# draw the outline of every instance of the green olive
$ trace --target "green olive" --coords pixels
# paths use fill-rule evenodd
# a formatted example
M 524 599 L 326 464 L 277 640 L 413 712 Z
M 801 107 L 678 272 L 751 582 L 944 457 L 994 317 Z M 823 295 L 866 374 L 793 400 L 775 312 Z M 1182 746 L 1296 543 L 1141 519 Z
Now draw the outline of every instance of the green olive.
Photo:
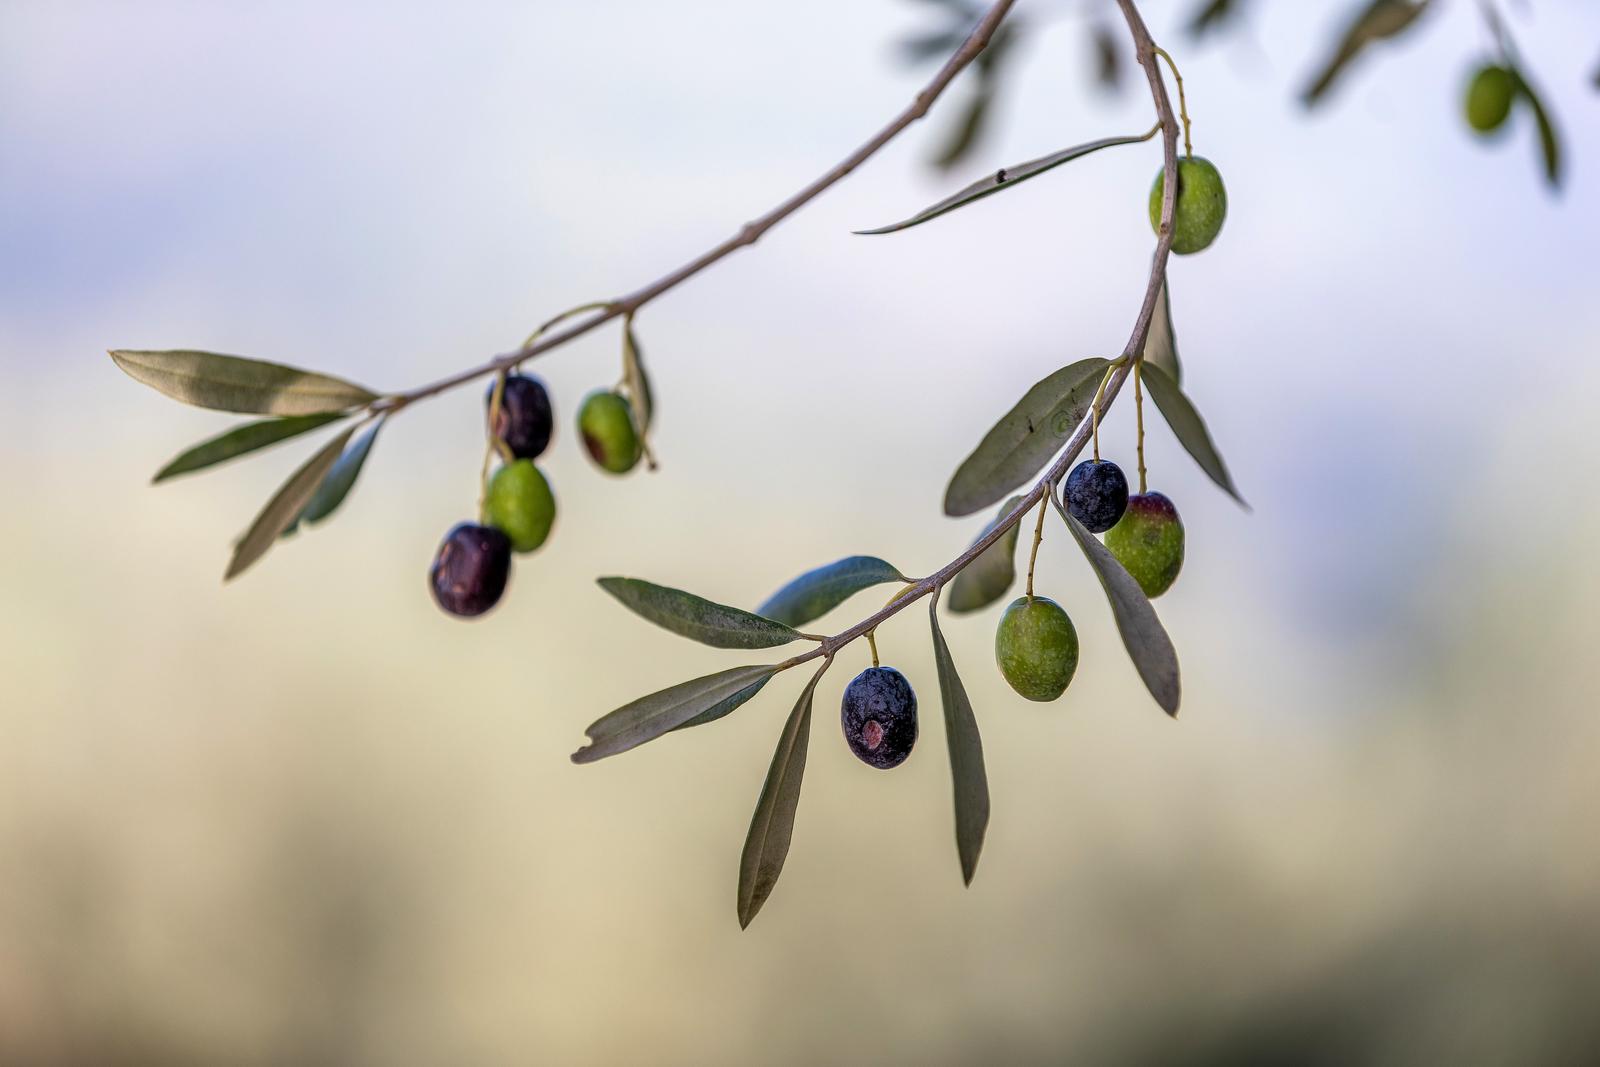
M 1164 494 L 1153 492 L 1131 496 L 1122 519 L 1105 534 L 1105 545 L 1141 587 L 1148 597 L 1157 597 L 1170 588 L 1181 570 L 1184 557 L 1184 529 L 1174 505 Z
M 1465 101 L 1465 116 L 1470 126 L 1480 133 L 1490 133 L 1501 127 L 1507 119 L 1518 87 L 1516 75 L 1506 68 L 1489 64 L 1477 71 L 1469 84 Z
M 1003 676 L 1018 694 L 1032 701 L 1051 701 L 1060 697 L 1072 679 L 1079 659 L 1079 645 L 1075 628 L 1068 615 L 1055 601 L 1044 597 L 1024 596 L 1011 603 L 1001 617 L 995 640 L 996 660 Z
M 556 515 L 556 504 L 548 482 L 532 461 L 524 459 L 507 464 L 496 471 L 489 484 L 485 502 L 486 517 L 489 524 L 506 534 L 516 552 L 530 552 L 540 547 L 548 537 Z
M 1201 157 L 1189 157 L 1178 161 L 1178 188 L 1174 211 L 1172 252 L 1179 254 L 1190 254 L 1203 250 L 1213 242 L 1223 226 L 1227 208 L 1226 192 L 1219 172 L 1213 164 Z M 1163 168 L 1157 175 L 1149 197 L 1149 212 L 1152 228 L 1159 234 L 1161 218 L 1165 173 Z
M 605 471 L 620 474 L 629 471 L 635 466 L 641 456 L 641 446 L 628 401 L 617 393 L 598 389 L 585 398 L 579 411 L 578 424 L 580 435 L 591 458 Z

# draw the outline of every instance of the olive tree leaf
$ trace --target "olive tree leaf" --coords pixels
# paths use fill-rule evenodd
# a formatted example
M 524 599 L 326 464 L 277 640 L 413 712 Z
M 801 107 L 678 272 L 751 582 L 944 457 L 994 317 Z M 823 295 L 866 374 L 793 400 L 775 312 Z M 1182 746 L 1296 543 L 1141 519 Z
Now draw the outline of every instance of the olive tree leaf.
M 1543 163 L 1547 181 L 1552 188 L 1559 188 L 1562 180 L 1562 160 L 1559 139 L 1551 119 L 1539 96 L 1519 70 L 1512 70 L 1518 88 L 1533 112 L 1538 130 Z
M 1190 18 L 1187 28 L 1189 34 L 1197 39 L 1221 28 L 1234 16 L 1238 14 L 1243 5 L 1236 0 L 1210 0 Z
M 112 350 L 108 355 L 131 377 L 170 397 L 195 406 L 240 413 L 294 416 L 343 412 L 378 399 L 377 395 L 364 387 L 323 374 L 265 361 L 191 350 L 157 351 Z
M 993 504 L 1044 467 L 1059 450 L 1087 414 L 1110 361 L 1092 357 L 1061 368 L 1035 384 L 1009 412 L 999 420 L 956 471 L 945 493 L 944 513 L 951 516 L 966 516 Z
M 971 704 L 939 626 L 937 615 L 938 595 L 936 591 L 930 599 L 930 621 L 951 766 L 954 801 L 956 839 L 964 883 L 971 885 L 983 843 L 990 812 L 990 804 L 981 738 Z
M 1157 366 L 1167 373 L 1174 383 L 1181 383 L 1181 367 L 1171 314 L 1169 282 L 1164 276 L 1144 346 L 1143 359 L 1145 366 Z
M 347 448 L 324 478 L 293 524 L 284 531 L 286 535 L 302 525 L 316 525 L 332 514 L 343 502 L 353 487 L 367 459 L 384 420 L 380 419 Z
M 1146 365 L 1141 368 L 1141 378 L 1162 414 L 1183 446 L 1212 480 L 1242 506 L 1249 507 L 1238 491 L 1200 415 L 1170 376 L 1158 366 Z
M 671 728 L 675 730 L 684 729 L 707 724 L 726 716 L 759 693 L 770 679 L 769 675 L 762 677 L 744 689 L 721 701 L 685 722 Z
M 802 626 L 817 619 L 856 593 L 872 586 L 895 581 L 904 582 L 908 580 L 894 566 L 879 558 L 868 556 L 851 556 L 814 569 L 799 576 L 781 588 L 756 609 L 757 614 L 789 626 Z
M 963 569 L 951 583 L 950 610 L 959 613 L 967 613 L 979 610 L 1001 598 L 1015 581 L 1015 553 L 1020 527 L 1018 522 Z M 1022 496 L 1013 496 L 1002 505 L 994 519 L 985 526 L 973 543 L 982 539 L 1021 502 Z
M 176 476 L 208 468 L 310 431 L 345 416 L 338 413 L 263 419 L 243 424 L 189 448 L 166 464 L 151 480 L 154 485 Z
M 630 702 L 595 721 L 585 731 L 591 743 L 571 754 L 572 761 L 579 764 L 590 763 L 637 747 L 685 724 L 778 672 L 777 664 L 733 668 L 676 685 Z
M 741 609 L 716 603 L 683 591 L 632 578 L 606 577 L 597 580 L 600 586 L 636 614 L 670 631 L 714 647 L 744 649 L 768 648 L 798 640 L 802 636 L 789 626 Z
M 1177 716 L 1181 690 L 1179 667 L 1175 650 L 1156 613 L 1140 586 L 1109 550 L 1064 508 L 1053 493 L 1051 500 L 1096 572 L 1111 607 L 1116 625 L 1136 670 L 1159 706 L 1171 716 Z
M 224 576 L 225 581 L 233 579 L 263 556 L 301 512 L 314 495 L 328 473 L 339 459 L 356 428 L 352 426 L 342 431 L 295 471 L 259 513 L 249 529 L 235 546 L 235 550 Z
M 647 434 L 653 419 L 653 395 L 648 375 L 645 368 L 641 349 L 630 317 L 624 322 L 624 380 L 629 396 L 630 405 L 637 430 L 641 439 Z
M 829 657 L 806 684 L 781 733 L 751 821 L 741 856 L 737 896 L 737 911 L 741 929 L 746 928 L 764 904 L 781 874 L 791 843 L 794 822 L 805 769 L 814 689 L 832 661 Z
M 1370 44 L 1376 41 L 1397 36 L 1410 27 L 1429 5 L 1429 0 L 1370 0 L 1349 23 L 1335 50 L 1302 95 L 1302 102 L 1309 107 L 1318 104 L 1350 62 Z
M 900 222 L 872 229 L 853 231 L 859 235 L 875 235 L 901 231 L 918 225 L 1006 189 L 1061 165 L 1104 148 L 1140 142 L 1146 139 L 1145 134 L 1102 139 L 1062 150 L 1015 166 L 1003 168 Z

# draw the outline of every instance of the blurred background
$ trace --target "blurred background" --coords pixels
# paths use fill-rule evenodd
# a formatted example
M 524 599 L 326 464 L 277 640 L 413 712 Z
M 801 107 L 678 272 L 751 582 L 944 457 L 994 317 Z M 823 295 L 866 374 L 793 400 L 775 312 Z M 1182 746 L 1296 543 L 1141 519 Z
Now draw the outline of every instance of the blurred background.
M 1324 107 L 1308 115 L 1296 94 L 1349 15 L 1350 3 L 1257 4 L 1239 26 L 1197 45 L 1181 33 L 1195 3 L 1141 5 L 1186 75 L 1197 151 L 1218 162 L 1230 188 L 1229 224 L 1212 250 L 1172 263 L 1173 306 L 1187 382 L 1254 513 L 1214 490 L 1162 425 L 1151 429 L 1152 484 L 1179 503 L 1189 534 L 1184 578 L 1158 605 L 1184 662 L 1184 714 L 1170 722 L 1142 691 L 1082 557 L 1053 526 L 1041 551 L 1039 587 L 1073 612 L 1085 650 L 1076 682 L 1059 704 L 1028 705 L 992 669 L 995 609 L 944 625 L 983 728 L 994 812 L 975 884 L 962 888 L 926 616 L 913 609 L 879 632 L 880 648 L 922 694 L 922 743 L 892 776 L 859 765 L 839 740 L 832 708 L 868 653 L 852 645 L 820 687 L 806 788 L 784 879 L 748 932 L 735 922 L 736 863 L 773 745 L 802 679 L 785 675 L 734 716 L 591 767 L 568 763 L 590 720 L 633 697 L 740 660 L 645 625 L 593 587 L 595 575 L 632 574 L 750 606 L 801 570 L 856 552 L 928 574 L 966 545 L 981 524 L 939 514 L 948 474 L 1027 385 L 1069 360 L 1121 351 L 1145 284 L 1156 143 L 1104 152 L 922 229 L 875 239 L 849 232 L 902 217 L 994 167 L 1151 122 L 1136 74 L 1119 94 L 1095 88 L 1084 4 L 1021 0 L 1029 22 L 985 137 L 955 170 L 928 167 L 966 91 L 801 215 L 638 316 L 657 390 L 659 474 L 613 479 L 590 468 L 569 422 L 584 391 L 617 379 L 620 341 L 606 329 L 538 361 L 563 423 L 545 463 L 562 508 L 551 544 L 518 562 L 506 602 L 474 625 L 445 618 L 423 581 L 438 538 L 475 508 L 483 400 L 471 386 L 394 419 L 338 520 L 284 544 L 236 584 L 219 584 L 230 545 L 308 443 L 151 489 L 152 472 L 230 418 L 182 407 L 127 380 L 106 348 L 207 348 L 316 367 L 384 389 L 411 387 L 514 346 L 547 314 L 639 286 L 716 241 L 834 162 L 907 101 L 929 72 L 903 63 L 895 41 L 940 21 L 913 3 L 155 3 L 0 0 L 0 1064 L 75 1064 L 1582 1063 L 1600 1051 L 1600 687 L 1597 294 L 1600 11 L 1578 1 L 1513 4 L 1510 23 L 1562 129 L 1571 173 L 1561 196 L 1544 188 L 1526 114 L 1504 140 L 1480 144 L 1459 118 L 1464 81 L 1490 45 L 1473 4 L 1436 4 L 1424 29 L 1360 59 Z M 1104 429 L 1108 455 L 1132 461 L 1132 409 L 1122 403 Z M 833 633 L 878 604 L 869 592 L 817 625 Z

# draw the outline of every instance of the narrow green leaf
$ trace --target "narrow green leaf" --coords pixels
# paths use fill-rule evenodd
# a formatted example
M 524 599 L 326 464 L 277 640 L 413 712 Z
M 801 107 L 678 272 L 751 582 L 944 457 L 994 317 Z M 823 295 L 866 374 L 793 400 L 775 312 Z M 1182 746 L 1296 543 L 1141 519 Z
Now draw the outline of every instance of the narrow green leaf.
M 1239 493 L 1199 413 L 1169 375 L 1158 366 L 1146 365 L 1141 369 L 1141 378 L 1159 409 L 1180 442 L 1210 478 L 1241 505 L 1248 509 L 1248 505 Z
M 1170 308 L 1169 280 L 1164 278 L 1144 346 L 1143 359 L 1146 366 L 1156 366 L 1164 370 L 1175 383 L 1181 383 L 1181 367 Z
M 653 394 L 648 375 L 645 369 L 642 352 L 630 318 L 624 323 L 624 379 L 637 432 L 642 439 L 646 436 L 653 420 Z
M 339 433 L 295 472 L 276 493 L 257 516 L 249 529 L 236 545 L 233 556 L 225 573 L 224 581 L 236 577 L 264 555 L 276 541 L 282 532 L 301 512 L 339 458 L 356 429 L 352 426 Z
M 1551 119 L 1539 96 L 1519 70 L 1514 72 L 1518 86 L 1533 112 L 1537 126 L 1546 178 L 1551 188 L 1559 188 L 1562 180 L 1562 161 L 1559 139 Z
M 860 235 L 875 235 L 901 231 L 918 225 L 999 192 L 1013 187 L 1028 179 L 1071 161 L 1108 147 L 1137 143 L 1147 139 L 1146 134 L 1103 139 L 1072 147 L 1010 167 L 1005 167 L 902 221 L 890 225 L 854 232 Z
M 970 886 L 979 859 L 990 813 L 990 804 L 981 738 L 971 704 L 938 624 L 936 592 L 930 599 L 930 621 L 951 765 L 957 846 L 964 882 Z
M 770 680 L 770 676 L 764 676 L 746 688 L 723 700 L 687 721 L 673 728 L 675 730 L 684 729 L 704 725 L 717 720 L 727 715 L 755 696 L 765 685 Z
M 804 573 L 781 588 L 756 609 L 757 614 L 789 626 L 802 626 L 817 619 L 856 593 L 872 586 L 889 582 L 907 580 L 894 566 L 879 558 L 867 556 L 847 557 Z
M 180 454 L 163 467 L 151 481 L 155 484 L 179 475 L 208 468 L 310 431 L 345 416 L 337 413 L 265 419 L 246 423 L 192 447 Z
M 361 386 L 331 376 L 274 363 L 233 356 L 189 350 L 161 351 L 114 350 L 109 353 L 118 366 L 135 379 L 170 397 L 195 406 L 233 412 L 290 416 L 343 412 L 378 399 L 377 395 Z
M 737 897 L 738 920 L 742 929 L 747 927 L 764 904 L 779 878 L 789 850 L 807 757 L 809 731 L 815 686 L 832 662 L 827 658 L 804 688 L 781 733 L 753 815 L 741 856 Z
M 1105 546 L 1064 509 L 1053 493 L 1051 500 L 1096 572 L 1111 607 L 1114 619 L 1127 651 L 1145 685 L 1158 704 L 1171 716 L 1177 716 L 1181 691 L 1179 667 L 1175 650 L 1155 611 L 1139 585 Z
M 737 608 L 716 603 L 686 592 L 637 579 L 617 577 L 598 578 L 599 585 L 636 614 L 670 631 L 714 647 L 745 649 L 769 648 L 799 639 L 801 635 L 789 626 Z
M 353 487 L 368 457 L 383 422 L 381 418 L 350 445 L 326 475 L 313 496 L 290 529 L 294 529 L 300 525 L 316 525 L 332 514 L 343 502 Z
M 1338 45 L 1317 76 L 1302 94 L 1302 102 L 1309 107 L 1318 103 L 1354 58 L 1373 42 L 1397 36 L 1410 27 L 1428 6 L 1430 0 L 1371 0 L 1350 21 Z
M 591 743 L 572 754 L 573 763 L 588 763 L 629 750 L 663 735 L 707 712 L 758 683 L 768 679 L 778 671 L 777 665 L 737 667 L 682 683 L 638 699 L 611 712 L 592 723 L 585 731 Z
M 1046 466 L 1087 414 L 1110 361 L 1092 357 L 1069 365 L 1038 381 L 1010 411 L 999 420 L 957 470 L 948 486 L 943 509 L 950 516 L 966 516 L 993 504 Z
M 1000 599 L 1015 581 L 1015 553 L 1021 523 L 1014 525 L 994 543 L 964 568 L 950 584 L 950 609 L 960 614 L 979 610 Z M 1022 496 L 1013 496 L 1002 505 L 996 516 L 974 540 L 974 544 L 991 530 L 1021 502 Z

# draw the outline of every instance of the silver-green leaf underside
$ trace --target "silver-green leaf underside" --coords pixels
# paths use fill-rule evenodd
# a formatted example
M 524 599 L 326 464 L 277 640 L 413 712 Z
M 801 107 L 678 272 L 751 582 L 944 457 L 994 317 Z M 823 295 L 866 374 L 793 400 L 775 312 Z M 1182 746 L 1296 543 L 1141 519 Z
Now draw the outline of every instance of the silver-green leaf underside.
M 1181 384 L 1182 375 L 1170 304 L 1169 280 L 1164 277 L 1144 346 L 1143 361 L 1145 365 L 1159 367 L 1167 373 L 1174 383 Z
M 243 424 L 194 446 L 172 459 L 151 479 L 154 485 L 176 476 L 206 469 L 305 433 L 343 417 L 339 412 L 325 414 L 263 419 Z
M 959 613 L 969 613 L 986 607 L 1004 596 L 1015 580 L 1015 554 L 1021 522 L 1015 524 L 960 572 L 950 583 L 950 610 Z M 1021 502 L 1022 496 L 1013 496 L 1003 504 L 995 517 L 974 540 L 974 544 L 990 531 Z
M 1079 145 L 1010 167 L 1003 168 L 900 222 L 872 229 L 855 231 L 859 235 L 875 235 L 896 232 L 913 227 L 1014 186 L 1054 168 L 1104 148 L 1141 142 L 1149 135 L 1133 135 L 1103 139 Z
M 1059 500 L 1053 494 L 1051 500 L 1096 572 L 1111 607 L 1118 631 L 1139 675 L 1160 707 L 1173 717 L 1178 714 L 1181 692 L 1179 666 L 1174 647 L 1149 600 L 1137 582 L 1101 542 L 1063 508 Z
M 1060 449 L 1087 414 L 1110 361 L 1092 357 L 1061 368 L 1035 384 L 1013 408 L 996 423 L 952 477 L 944 501 L 945 514 L 964 517 L 997 502 L 1045 466 Z
M 952 773 L 956 839 L 964 883 L 971 884 L 982 847 L 990 812 L 990 804 L 981 738 L 971 704 L 938 624 L 937 593 L 930 599 L 930 621 Z
M 625 606 L 647 620 L 680 635 L 714 647 L 740 649 L 757 649 L 773 647 L 799 639 L 801 635 L 789 626 L 741 609 L 716 603 L 683 591 L 638 579 L 618 577 L 598 578 L 598 584 Z
M 346 449 L 325 477 L 291 529 L 297 528 L 300 524 L 315 525 L 323 521 L 341 506 L 353 487 L 369 455 L 383 422 L 381 418 Z
M 757 614 L 788 626 L 798 627 L 814 621 L 856 593 L 874 585 L 907 580 L 894 566 L 879 558 L 867 556 L 851 556 L 814 569 L 799 576 L 781 588 L 756 609 Z
M 737 912 L 741 928 L 747 927 L 766 901 L 781 873 L 789 850 L 807 757 L 808 741 L 814 689 L 831 662 L 827 659 L 805 686 L 782 731 L 756 806 L 741 855 L 737 896 Z
M 131 377 L 174 399 L 200 407 L 233 412 L 285 416 L 312 415 L 347 411 L 378 399 L 378 395 L 363 387 L 328 375 L 264 361 L 191 350 L 155 351 L 114 350 L 108 354 Z
M 638 699 L 611 712 L 592 723 L 585 731 L 591 743 L 572 754 L 573 763 L 585 764 L 618 754 L 650 741 L 687 723 L 776 673 L 776 664 L 733 668 L 679 684 Z
M 624 382 L 636 430 L 642 442 L 647 439 L 654 415 L 653 393 L 642 352 L 630 317 L 624 321 L 623 331 L 624 349 L 623 356 Z M 653 470 L 654 460 L 648 460 Z
M 340 457 L 355 430 L 353 425 L 339 433 L 295 472 L 269 501 L 237 544 L 224 577 L 225 581 L 236 577 L 264 555 L 306 506 Z
M 1141 378 L 1158 408 L 1182 445 L 1211 479 L 1242 506 L 1249 507 L 1238 491 L 1199 413 L 1170 376 L 1158 366 L 1145 365 L 1141 369 Z

